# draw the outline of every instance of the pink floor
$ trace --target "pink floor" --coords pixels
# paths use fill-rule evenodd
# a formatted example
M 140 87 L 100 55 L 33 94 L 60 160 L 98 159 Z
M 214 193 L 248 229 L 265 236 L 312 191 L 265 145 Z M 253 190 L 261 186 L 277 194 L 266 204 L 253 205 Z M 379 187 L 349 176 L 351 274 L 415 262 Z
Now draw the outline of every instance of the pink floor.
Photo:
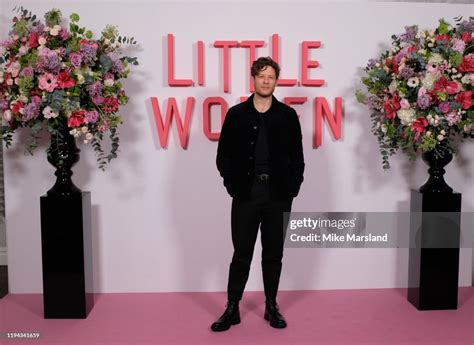
M 41 338 L 33 340 L 19 339 L 15 340 L 0 338 L 0 344 L 69 345 L 126 345 L 175 345 L 179 344 L 202 345 L 220 344 L 225 345 L 269 344 L 302 345 L 308 344 L 341 345 L 474 345 L 474 288 L 459 288 L 459 310 L 439 311 L 419 311 L 406 301 L 406 289 L 338 290 L 280 292 L 278 298 L 281 310 L 288 322 L 288 328 L 280 330 L 271 328 L 263 318 L 263 294 L 259 292 L 246 292 L 241 303 L 242 323 L 232 327 L 228 332 L 214 333 L 208 327 L 221 314 L 225 306 L 225 293 L 146 293 L 124 294 L 98 294 L 95 298 L 95 305 L 87 319 L 69 320 L 43 319 L 42 294 L 10 294 L 0 300 L 0 332 L 41 332 Z

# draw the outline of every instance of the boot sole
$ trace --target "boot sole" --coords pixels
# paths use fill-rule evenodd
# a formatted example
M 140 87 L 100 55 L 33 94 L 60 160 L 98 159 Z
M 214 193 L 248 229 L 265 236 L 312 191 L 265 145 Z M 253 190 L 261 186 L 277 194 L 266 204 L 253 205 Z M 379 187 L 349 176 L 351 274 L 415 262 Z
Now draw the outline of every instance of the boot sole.
M 227 327 L 219 329 L 213 329 L 211 326 L 211 330 L 215 332 L 219 332 L 226 331 L 230 329 L 232 325 L 236 325 L 241 323 L 240 317 L 236 319 L 232 320 L 231 324 Z

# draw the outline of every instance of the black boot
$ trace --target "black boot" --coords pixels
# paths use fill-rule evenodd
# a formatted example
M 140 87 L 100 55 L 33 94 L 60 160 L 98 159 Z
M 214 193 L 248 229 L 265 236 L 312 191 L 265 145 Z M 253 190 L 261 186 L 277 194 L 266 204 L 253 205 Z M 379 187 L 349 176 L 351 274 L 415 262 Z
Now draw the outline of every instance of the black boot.
M 228 301 L 227 306 L 225 311 L 219 319 L 211 325 L 211 329 L 216 332 L 228 330 L 232 326 L 240 323 L 239 301 Z
M 264 315 L 265 320 L 270 321 L 270 325 L 275 328 L 284 328 L 288 325 L 287 324 L 283 316 L 279 313 L 279 309 L 275 299 L 267 299 L 266 302 L 265 314 Z

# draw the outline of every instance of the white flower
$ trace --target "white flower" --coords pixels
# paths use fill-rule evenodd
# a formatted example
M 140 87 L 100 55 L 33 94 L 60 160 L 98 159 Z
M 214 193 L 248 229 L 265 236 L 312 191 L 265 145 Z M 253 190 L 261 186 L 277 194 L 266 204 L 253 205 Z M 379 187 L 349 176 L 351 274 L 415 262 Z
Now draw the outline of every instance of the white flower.
M 439 141 L 442 141 L 444 138 L 445 137 L 441 134 L 440 133 L 437 137 L 438 142 Z
M 386 124 L 382 124 L 381 126 L 381 130 L 384 134 L 387 133 L 387 125 Z
M 104 38 L 104 43 L 105 45 L 109 45 L 111 43 L 109 39 L 107 37 L 105 40 Z
M 428 73 L 424 76 L 426 77 L 422 79 L 422 86 L 429 91 L 432 89 L 435 83 L 439 78 L 440 77 L 440 73 L 439 72 L 437 73 Z
M 428 64 L 439 64 L 445 60 L 441 54 L 437 53 L 433 53 L 428 61 Z
M 107 79 L 104 81 L 104 85 L 108 87 L 112 87 L 114 84 L 114 80 L 112 79 Z
M 430 42 L 431 43 L 426 44 L 429 45 L 427 46 L 431 48 L 434 47 L 434 44 Z
M 49 33 L 50 33 L 50 35 L 54 36 L 58 36 L 59 32 L 60 31 L 54 28 L 52 29 L 51 29 Z
M 85 81 L 85 79 L 83 75 L 82 74 L 78 74 L 76 75 L 77 79 L 77 83 L 80 85 L 84 83 Z
M 419 51 L 418 49 L 418 54 L 420 55 L 424 55 L 428 52 L 424 49 L 420 49 Z
M 415 119 L 415 117 L 416 113 L 414 109 L 401 109 L 397 111 L 397 115 L 399 119 L 400 119 L 402 124 L 406 126 L 411 124 Z
M 444 136 L 445 134 L 446 136 L 446 134 L 445 130 L 441 130 L 440 133 L 441 134 Z
M 418 86 L 419 84 L 419 79 L 416 77 L 412 77 L 408 79 L 407 84 L 409 87 L 414 88 Z
M 469 85 L 474 86 L 474 73 L 469 73 L 471 74 L 466 74 L 461 80 L 462 83 L 465 84 Z
M 398 84 L 397 80 L 393 79 L 389 86 L 389 92 L 393 94 L 397 89 L 398 88 Z
M 425 134 L 426 137 L 431 137 L 431 133 L 432 135 L 431 131 L 427 131 Z
M 48 106 L 44 108 L 43 113 L 44 117 L 47 119 L 52 118 L 56 118 L 58 115 L 58 113 L 54 112 L 52 108 Z
M 69 134 L 75 136 L 76 136 L 77 131 L 74 127 L 74 129 L 70 130 Z
M 6 110 L 5 112 L 4 110 L 3 117 L 5 120 L 5 121 L 9 122 L 12 118 L 12 112 L 10 110 Z
M 47 41 L 44 37 L 40 37 L 38 40 L 38 43 L 42 46 L 44 46 L 47 42 Z

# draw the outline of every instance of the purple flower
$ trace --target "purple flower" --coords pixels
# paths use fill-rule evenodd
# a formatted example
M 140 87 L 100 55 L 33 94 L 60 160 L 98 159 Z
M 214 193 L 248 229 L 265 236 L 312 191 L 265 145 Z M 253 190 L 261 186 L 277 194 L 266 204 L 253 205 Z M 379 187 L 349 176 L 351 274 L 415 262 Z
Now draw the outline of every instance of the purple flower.
M 377 97 L 373 95 L 370 95 L 367 99 L 366 103 L 369 108 L 373 110 L 380 110 L 382 107 L 383 102 Z
M 44 48 L 40 50 L 39 51 L 38 55 L 39 59 L 36 66 L 40 72 L 45 72 L 58 73 L 60 69 L 61 65 L 60 64 L 60 60 L 56 52 L 48 48 Z
M 452 111 L 452 112 L 447 113 L 445 117 L 447 121 L 449 126 L 451 126 L 459 122 L 461 118 L 461 117 L 456 111 Z
M 101 96 L 102 94 L 102 84 L 98 81 L 97 81 L 87 86 L 87 90 L 92 98 L 94 97 Z
M 68 30 L 67 29 L 62 27 L 60 33 L 59 32 L 59 36 L 62 40 L 66 40 L 70 38 L 70 34 Z
M 9 102 L 7 100 L 1 99 L 0 100 L 0 111 L 2 112 L 8 109 L 9 107 Z
M 419 96 L 417 100 L 418 107 L 423 110 L 428 108 L 430 106 L 431 102 L 431 98 L 428 94 L 424 94 L 424 95 Z
M 124 67 L 122 61 L 113 54 L 111 53 L 110 53 L 106 55 L 111 59 L 112 63 L 112 72 L 115 73 L 120 73 L 123 71 Z
M 82 40 L 80 44 L 80 52 L 81 52 L 84 63 L 89 64 L 93 64 L 97 57 L 97 51 L 98 47 L 97 43 L 93 42 L 90 42 L 86 40 Z
M 94 110 L 92 111 L 90 111 L 86 112 L 86 119 L 88 123 L 94 123 L 98 120 L 99 116 L 98 112 Z
M 25 68 L 20 72 L 20 76 L 23 77 L 33 77 L 34 73 L 33 67 L 29 66 Z
M 474 20 L 470 20 L 468 21 L 463 21 L 462 25 L 465 31 L 470 32 L 474 32 Z
M 441 112 L 445 114 L 451 111 L 451 107 L 450 102 L 443 102 L 439 104 L 439 108 Z
M 40 105 L 42 102 L 42 98 L 38 96 L 33 96 L 31 102 L 32 103 L 38 105 Z
M 377 60 L 372 58 L 372 59 L 369 60 L 367 64 L 367 68 L 374 68 L 378 61 Z
M 405 26 L 405 34 L 402 34 L 401 37 L 401 41 L 407 43 L 411 42 L 414 40 L 417 33 L 417 27 L 415 26 Z
M 400 72 L 400 76 L 405 79 L 408 79 L 414 75 L 414 70 L 410 67 L 404 67 Z
M 103 97 L 99 95 L 97 96 L 92 97 L 92 102 L 96 105 L 102 105 L 100 104 L 104 103 L 104 97 Z
M 82 60 L 82 55 L 74 52 L 70 54 L 69 57 L 71 63 L 75 68 L 79 68 L 81 66 Z
M 23 110 L 22 121 L 26 122 L 32 119 L 37 117 L 39 114 L 40 107 L 41 101 L 39 104 L 35 102 L 36 103 L 32 102 L 28 104 L 23 108 Z
M 32 27 L 31 32 L 38 34 L 43 33 L 44 31 L 44 26 L 45 28 L 44 24 L 40 23 L 37 25 Z

